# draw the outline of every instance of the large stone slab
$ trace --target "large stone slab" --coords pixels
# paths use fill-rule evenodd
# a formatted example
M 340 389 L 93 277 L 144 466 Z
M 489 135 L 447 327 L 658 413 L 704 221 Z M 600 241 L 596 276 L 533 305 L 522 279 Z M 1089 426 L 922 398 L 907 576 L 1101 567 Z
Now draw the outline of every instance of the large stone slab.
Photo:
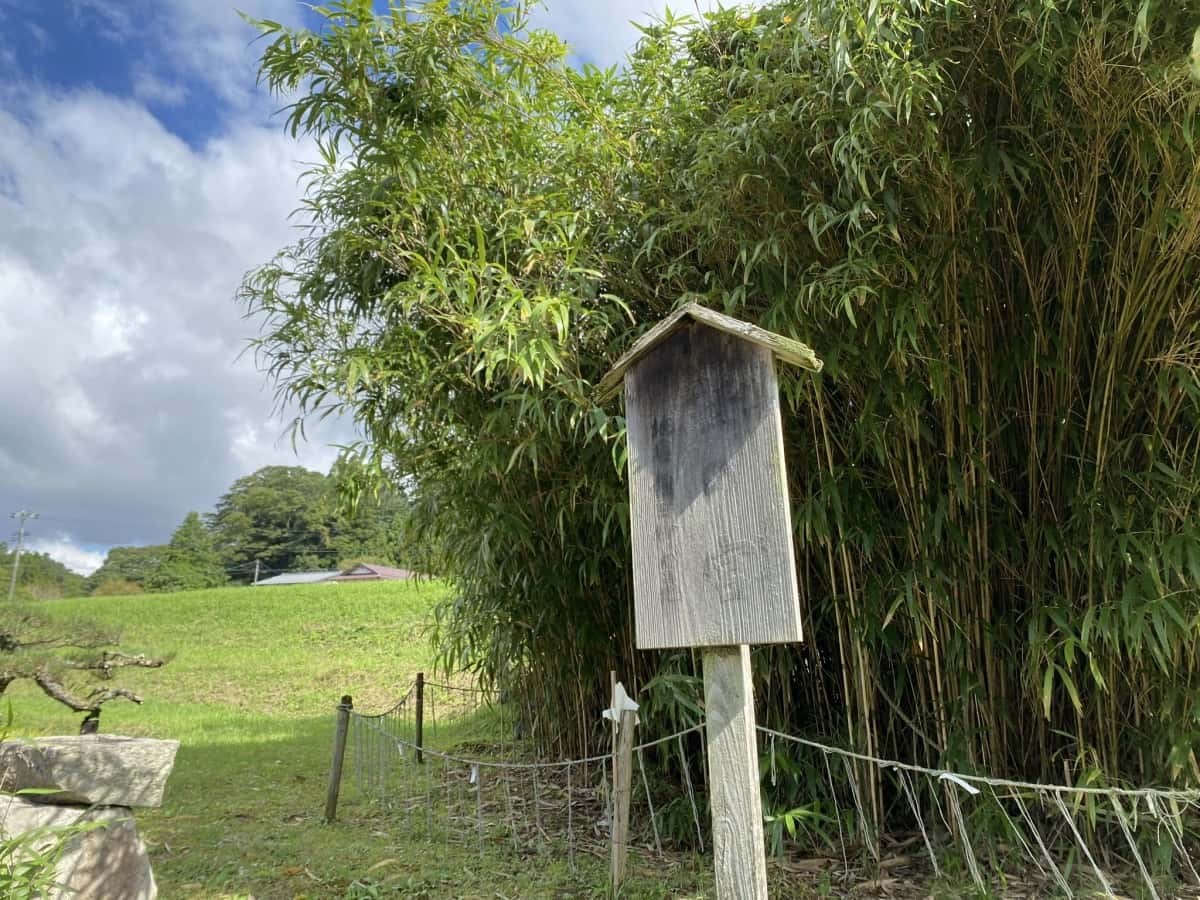
M 6 742 L 0 745 L 0 773 L 8 772 L 0 783 L 5 791 L 58 789 L 56 794 L 39 794 L 28 799 L 43 803 L 68 804 L 78 803 L 133 807 L 157 807 L 161 805 L 167 779 L 172 769 L 179 742 L 108 735 L 84 735 L 39 738 L 26 742 Z
M 23 790 L 41 790 L 55 787 L 48 763 L 44 755 L 37 747 L 30 743 L 15 741 L 0 742 L 0 793 L 13 793 Z
M 157 890 L 146 848 L 138 833 L 131 811 L 120 807 L 85 808 L 36 804 L 20 797 L 0 797 L 0 838 L 52 829 L 31 838 L 32 849 L 41 850 L 65 838 L 66 843 L 56 868 L 56 880 L 60 889 L 49 896 L 53 900 L 156 900 Z M 53 830 L 95 822 L 94 827 L 68 837 Z

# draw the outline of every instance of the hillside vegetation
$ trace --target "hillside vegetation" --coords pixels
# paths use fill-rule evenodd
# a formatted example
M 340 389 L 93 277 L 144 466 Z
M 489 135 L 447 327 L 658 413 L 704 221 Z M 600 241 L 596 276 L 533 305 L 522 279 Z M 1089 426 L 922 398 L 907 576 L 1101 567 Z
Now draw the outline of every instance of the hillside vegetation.
M 606 859 L 580 856 L 575 872 L 553 855 L 534 861 L 513 855 L 501 840 L 481 860 L 475 847 L 430 843 L 411 835 L 400 812 L 383 813 L 355 789 L 351 744 L 336 825 L 322 823 L 337 701 L 349 692 L 358 710 L 380 712 L 409 690 L 418 671 L 433 671 L 429 630 L 435 605 L 448 595 L 443 584 L 385 582 L 253 588 L 228 588 L 171 594 L 63 600 L 44 607 L 64 620 L 83 615 L 123 630 L 125 647 L 172 656 L 161 670 L 124 670 L 113 679 L 145 695 L 144 706 L 106 705 L 101 721 L 103 732 L 181 740 L 181 746 L 162 809 L 137 811 L 163 898 L 257 898 L 261 900 L 394 897 L 455 898 L 607 896 Z M 0 699 L 0 710 L 11 703 L 17 735 L 76 733 L 79 718 L 26 684 L 18 684 Z M 458 718 L 444 708 L 427 745 L 480 754 L 496 736 L 497 720 L 485 711 Z M 697 875 L 691 865 L 664 876 L 660 866 L 632 880 L 628 897 L 675 897 Z
M 427 630 L 432 606 L 445 595 L 438 583 L 364 583 L 273 588 L 230 588 L 163 595 L 62 600 L 45 607 L 66 620 L 80 614 L 123 629 L 126 648 L 173 657 L 162 670 L 118 672 L 118 680 L 146 697 L 144 705 L 114 704 L 105 707 L 101 726 L 104 732 L 176 739 L 182 743 L 163 809 L 139 812 L 138 820 L 150 845 L 153 863 L 163 897 L 253 896 L 258 897 L 343 897 L 346 885 L 384 855 L 388 844 L 368 834 L 380 824 L 362 817 L 355 791 L 346 790 L 344 826 L 328 829 L 319 824 L 328 771 L 334 705 L 348 692 L 363 709 L 380 709 L 408 689 L 416 672 L 430 666 Z M 79 718 L 28 686 L 15 685 L 0 702 L 11 702 L 16 734 L 75 733 Z

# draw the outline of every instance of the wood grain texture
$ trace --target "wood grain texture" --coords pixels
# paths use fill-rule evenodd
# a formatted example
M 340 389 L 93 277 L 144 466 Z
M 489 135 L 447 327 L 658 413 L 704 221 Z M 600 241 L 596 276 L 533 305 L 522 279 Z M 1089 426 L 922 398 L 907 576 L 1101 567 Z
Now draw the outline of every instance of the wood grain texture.
M 613 793 L 611 839 L 611 889 L 613 897 L 618 896 L 626 871 L 628 854 L 633 752 L 635 725 L 637 714 L 631 710 L 622 710 L 615 739 L 615 748 L 613 758 Z
M 781 360 L 815 372 L 820 372 L 824 365 L 811 348 L 799 341 L 766 330 L 756 325 L 736 319 L 694 303 L 689 303 L 658 323 L 645 333 L 614 365 L 597 386 L 597 399 L 603 401 L 616 392 L 629 369 L 675 330 L 696 322 L 707 325 L 715 330 L 730 334 L 766 348 Z
M 328 783 L 325 810 L 325 821 L 329 823 L 335 822 L 347 739 L 350 713 L 353 707 L 351 696 L 344 695 L 337 709 L 337 713 L 330 778 Z
M 770 349 L 695 323 L 678 329 L 629 371 L 625 382 L 631 504 L 636 640 L 639 649 L 793 642 L 802 638 L 784 462 L 777 382 Z
M 717 897 L 721 900 L 767 900 L 765 848 L 760 795 L 749 647 L 737 647 L 707 648 L 703 654 L 706 724 L 710 778 L 710 798 Z

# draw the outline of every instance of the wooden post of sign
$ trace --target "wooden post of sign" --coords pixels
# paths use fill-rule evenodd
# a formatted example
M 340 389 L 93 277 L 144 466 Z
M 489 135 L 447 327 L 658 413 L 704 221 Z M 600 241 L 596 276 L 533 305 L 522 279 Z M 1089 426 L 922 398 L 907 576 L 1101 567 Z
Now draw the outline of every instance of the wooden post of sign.
M 330 823 L 335 821 L 348 731 L 349 717 L 353 707 L 351 695 L 343 695 L 337 709 L 332 761 L 325 807 L 325 822 Z
M 706 724 L 711 781 L 709 785 L 717 896 L 721 898 L 767 898 L 765 841 L 763 831 L 749 646 L 742 646 L 706 648 L 703 654 Z
M 703 648 L 709 767 L 717 891 L 719 900 L 766 900 L 767 890 L 749 644 L 798 642 L 802 636 L 775 362 L 780 360 L 817 372 L 823 366 L 812 350 L 799 342 L 690 303 L 650 329 L 615 365 L 598 386 L 601 400 L 624 385 L 628 446 L 636 644 L 641 649 Z
M 612 896 L 616 897 L 625 875 L 628 853 L 629 826 L 632 776 L 632 756 L 636 718 L 636 711 L 626 709 L 621 712 L 615 738 L 615 748 L 613 756 L 613 787 L 611 841 L 611 882 Z

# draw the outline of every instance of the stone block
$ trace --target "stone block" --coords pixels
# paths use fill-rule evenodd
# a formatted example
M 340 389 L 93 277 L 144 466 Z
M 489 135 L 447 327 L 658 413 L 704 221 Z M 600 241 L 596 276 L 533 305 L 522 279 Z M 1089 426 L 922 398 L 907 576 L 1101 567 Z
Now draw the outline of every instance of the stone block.
M 161 805 L 167 779 L 172 769 L 179 742 L 101 734 L 39 738 L 23 743 L 12 741 L 0 744 L 0 773 L 9 772 L 3 776 L 4 792 L 14 792 L 31 788 L 38 789 L 57 788 L 59 793 L 27 798 L 41 803 L 70 804 L 78 803 L 134 807 L 157 807 Z
M 36 849 L 43 849 L 65 838 L 65 845 L 56 867 L 56 880 L 61 888 L 49 896 L 51 900 L 156 900 L 157 890 L 146 848 L 138 833 L 131 811 L 121 807 L 101 807 L 93 808 L 45 805 L 31 802 L 18 797 L 0 797 L 0 838 L 50 829 L 31 839 Z M 67 837 L 53 830 L 90 823 L 96 826 Z
M 37 747 L 29 743 L 17 741 L 0 742 L 0 793 L 14 793 L 21 790 L 35 790 L 56 788 L 44 755 Z

